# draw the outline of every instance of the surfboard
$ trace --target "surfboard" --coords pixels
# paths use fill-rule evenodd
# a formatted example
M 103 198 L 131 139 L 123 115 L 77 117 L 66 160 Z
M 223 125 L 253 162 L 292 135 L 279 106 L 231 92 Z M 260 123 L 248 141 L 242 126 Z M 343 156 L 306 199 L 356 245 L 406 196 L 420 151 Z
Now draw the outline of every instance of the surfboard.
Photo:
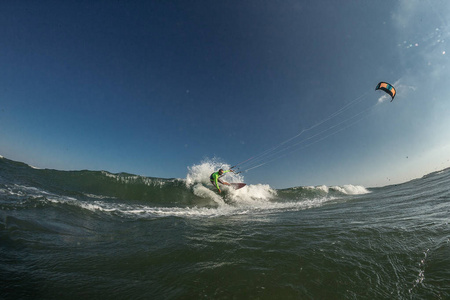
M 230 183 L 230 184 L 233 188 L 237 190 L 238 189 L 242 188 L 243 187 L 247 185 L 244 183 Z

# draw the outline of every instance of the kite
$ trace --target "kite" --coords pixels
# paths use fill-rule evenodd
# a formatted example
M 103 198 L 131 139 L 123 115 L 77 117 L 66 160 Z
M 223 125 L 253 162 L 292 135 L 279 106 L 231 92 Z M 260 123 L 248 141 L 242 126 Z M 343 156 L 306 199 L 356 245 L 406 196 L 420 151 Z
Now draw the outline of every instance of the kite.
M 396 94 L 396 91 L 394 87 L 390 84 L 386 82 L 381 82 L 376 86 L 375 90 L 382 90 L 391 96 L 391 102 L 393 101 Z

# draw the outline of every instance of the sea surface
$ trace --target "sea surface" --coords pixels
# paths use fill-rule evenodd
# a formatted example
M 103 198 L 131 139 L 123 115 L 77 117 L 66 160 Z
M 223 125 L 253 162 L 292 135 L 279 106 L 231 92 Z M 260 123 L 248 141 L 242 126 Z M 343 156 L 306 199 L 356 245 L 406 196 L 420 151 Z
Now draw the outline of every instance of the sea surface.
M 0 157 L 0 299 L 450 299 L 450 168 L 402 184 L 375 188 L 349 185 L 332 187 L 296 187 L 276 191 L 268 185 L 249 185 L 239 190 L 224 188 L 224 194 L 218 195 L 209 182 L 209 173 L 218 167 L 209 162 L 189 167 L 186 178 L 178 179 L 149 178 L 127 174 L 113 174 L 103 171 L 60 171 L 36 168 Z M 239 182 L 244 178 L 232 174 L 224 180 Z

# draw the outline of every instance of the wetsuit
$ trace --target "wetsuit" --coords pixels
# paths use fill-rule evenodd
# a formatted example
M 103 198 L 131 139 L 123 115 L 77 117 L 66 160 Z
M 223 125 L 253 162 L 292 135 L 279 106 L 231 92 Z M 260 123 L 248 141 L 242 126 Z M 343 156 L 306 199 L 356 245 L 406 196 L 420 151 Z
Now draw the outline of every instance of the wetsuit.
M 218 184 L 219 182 L 223 184 L 223 182 L 218 178 L 223 175 L 219 175 L 219 172 L 215 172 L 210 175 L 210 180 L 213 185 L 220 191 L 220 188 Z M 230 172 L 230 170 L 228 170 L 223 172 L 224 174 L 228 172 Z

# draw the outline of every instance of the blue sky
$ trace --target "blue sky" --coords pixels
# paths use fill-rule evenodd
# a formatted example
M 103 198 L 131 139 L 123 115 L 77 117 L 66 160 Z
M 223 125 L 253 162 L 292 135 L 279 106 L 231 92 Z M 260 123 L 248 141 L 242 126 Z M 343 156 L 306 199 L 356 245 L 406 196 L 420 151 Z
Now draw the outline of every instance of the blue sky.
M 318 141 L 309 140 L 274 156 L 275 160 L 244 173 L 246 182 L 268 184 L 276 188 L 297 186 L 357 184 L 372 187 L 402 182 L 450 166 L 450 82 L 448 50 L 450 4 L 446 1 L 398 1 L 225 1 L 92 1 L 2 1 L 0 7 L 0 155 L 42 168 L 103 170 L 166 178 L 185 178 L 190 166 L 215 157 L 231 166 L 272 148 L 325 120 L 350 103 L 349 109 L 308 132 L 310 136 L 323 132 Z M 383 101 L 383 92 L 373 90 L 380 80 L 396 85 L 397 95 L 393 102 Z M 357 115 L 354 126 L 337 125 Z M 307 137 L 306 133 L 293 141 Z

